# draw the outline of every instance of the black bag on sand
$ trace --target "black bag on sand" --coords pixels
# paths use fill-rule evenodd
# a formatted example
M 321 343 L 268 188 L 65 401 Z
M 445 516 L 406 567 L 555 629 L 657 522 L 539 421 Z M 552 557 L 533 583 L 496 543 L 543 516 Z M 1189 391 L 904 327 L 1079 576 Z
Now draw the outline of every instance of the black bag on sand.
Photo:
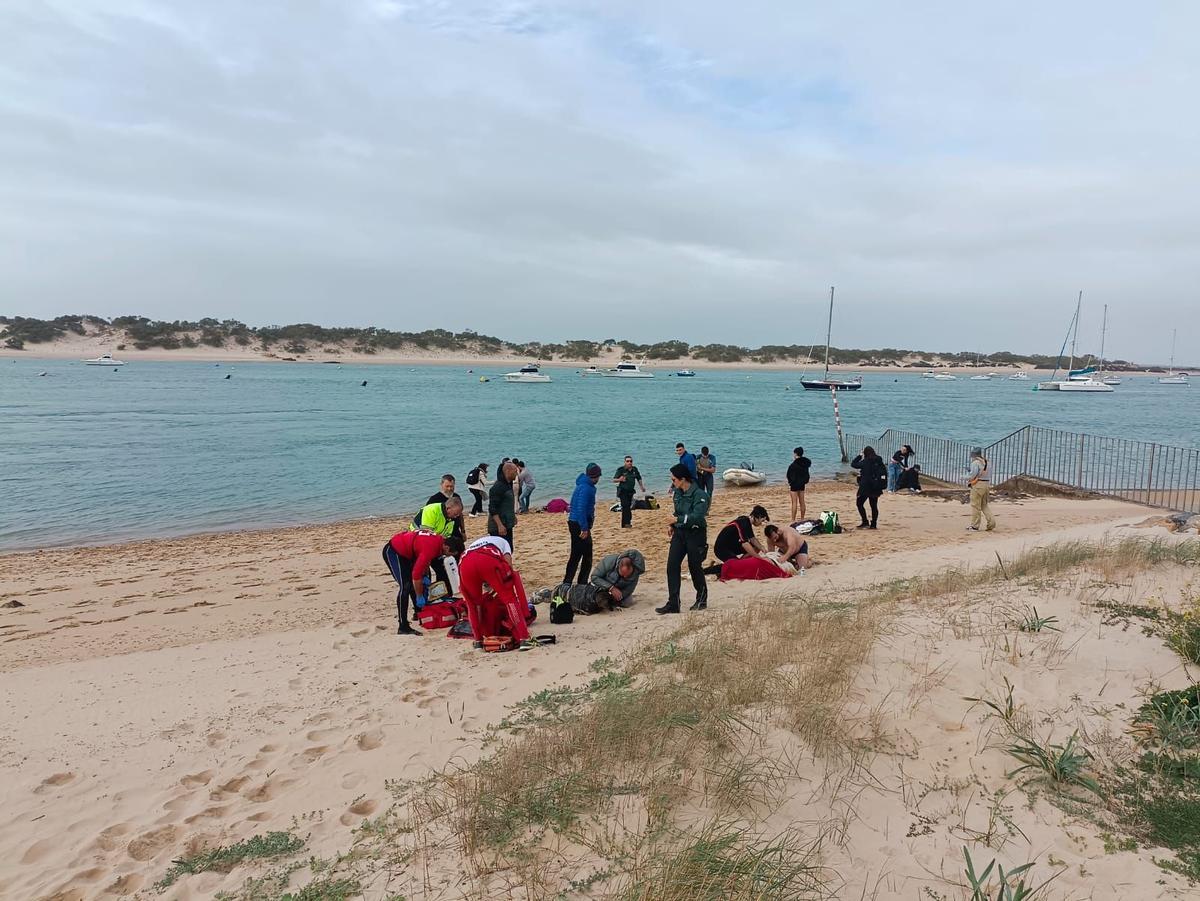
M 573 622 L 574 616 L 574 610 L 571 604 L 566 598 L 559 595 L 556 592 L 550 601 L 550 622 L 553 624 L 569 624 Z

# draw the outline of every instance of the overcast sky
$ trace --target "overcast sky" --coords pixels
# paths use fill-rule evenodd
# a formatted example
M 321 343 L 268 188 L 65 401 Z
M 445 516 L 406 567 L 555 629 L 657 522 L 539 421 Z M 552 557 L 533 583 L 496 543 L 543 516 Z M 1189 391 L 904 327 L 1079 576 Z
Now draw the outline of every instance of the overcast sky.
M 603 0 L 571 2 L 180 0 L 5 0 L 0 5 L 0 313 L 48 316 L 69 312 L 356 325 L 469 328 L 510 338 L 622 337 L 753 344 L 822 342 L 829 285 L 838 285 L 834 345 L 1058 352 L 1079 289 L 1085 292 L 1081 344 L 1096 349 L 1103 303 L 1110 306 L 1110 356 L 1165 361 L 1173 327 L 1180 329 L 1180 357 L 1200 361 L 1200 52 L 1200 3 L 830 3 Z

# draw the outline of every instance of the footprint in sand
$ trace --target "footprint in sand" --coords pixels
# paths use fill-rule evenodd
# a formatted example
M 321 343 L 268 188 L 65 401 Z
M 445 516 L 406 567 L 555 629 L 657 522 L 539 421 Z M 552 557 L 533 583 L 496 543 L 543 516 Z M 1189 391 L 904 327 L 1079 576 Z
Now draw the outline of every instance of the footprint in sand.
M 271 753 L 275 752 L 279 750 L 279 746 L 271 744 L 263 745 L 259 750 L 260 753 Z
M 484 687 L 475 692 L 475 700 L 480 702 L 488 700 L 492 697 L 493 693 L 492 689 Z
M 346 774 L 343 778 L 341 784 L 342 788 L 348 790 L 354 789 L 363 784 L 366 780 L 365 774 L 354 771 Z
M 306 740 L 316 742 L 320 742 L 336 734 L 336 729 L 316 729 L 308 732 L 305 736 Z
M 213 794 L 226 793 L 236 793 L 251 781 L 249 776 L 240 776 L 234 778 L 219 786 Z
M 20 863 L 25 864 L 29 864 L 38 862 L 42 860 L 56 848 L 57 844 L 56 840 L 52 838 L 47 838 L 36 841 L 28 847 L 20 859 Z
M 167 825 L 144 833 L 130 841 L 127 847 L 127 853 L 134 859 L 140 861 L 147 861 L 153 859 L 174 843 L 179 838 L 180 830 L 177 826 Z
M 120 877 L 105 888 L 104 894 L 109 895 L 121 896 L 130 895 L 138 891 L 144 883 L 145 879 L 141 874 L 131 873 Z
M 191 789 L 197 788 L 208 784 L 211 780 L 214 774 L 212 770 L 206 770 L 198 773 L 186 775 L 180 779 L 180 783 L 183 787 Z
M 34 794 L 41 794 L 46 792 L 53 788 L 61 786 L 73 781 L 76 777 L 74 773 L 70 772 L 60 772 L 52 775 L 43 780 L 38 787 L 34 789 Z
M 249 822 L 260 823 L 269 820 L 275 815 L 268 811 L 262 811 L 245 818 Z
M 355 630 L 350 633 L 351 637 L 358 638 L 364 637 L 370 633 L 371 629 L 367 628 Z
M 218 747 L 226 738 L 225 733 L 218 731 L 210 732 L 206 737 L 206 742 L 209 747 L 212 748 Z
M 94 867 L 72 875 L 72 881 L 95 882 L 99 881 L 108 875 L 108 870 L 100 867 Z
M 329 749 L 328 745 L 318 745 L 304 750 L 293 758 L 295 765 L 308 765 L 313 763 L 326 754 Z
M 364 799 L 357 802 L 349 807 L 347 811 L 339 818 L 339 822 L 345 826 L 351 826 L 363 818 L 372 815 L 378 808 L 378 802 L 371 800 Z
M 108 827 L 99 833 L 95 840 L 95 844 L 103 851 L 113 851 L 125 842 L 123 837 L 131 831 L 131 826 L 126 823 L 119 823 Z
M 357 738 L 356 742 L 357 746 L 360 750 L 367 751 L 374 750 L 382 746 L 384 742 L 384 736 L 382 730 L 376 729 L 360 734 Z
M 243 797 L 254 803 L 264 803 L 275 798 L 297 780 L 271 777 L 250 792 L 244 793 Z
M 190 825 L 205 819 L 222 819 L 229 809 L 229 806 L 211 806 L 198 813 L 186 818 L 183 823 Z

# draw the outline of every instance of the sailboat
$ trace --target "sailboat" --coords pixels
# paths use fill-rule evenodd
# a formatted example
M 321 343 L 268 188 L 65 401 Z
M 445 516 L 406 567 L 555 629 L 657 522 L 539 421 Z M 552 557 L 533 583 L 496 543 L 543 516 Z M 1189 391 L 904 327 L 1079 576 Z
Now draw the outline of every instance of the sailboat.
M 1188 373 L 1175 373 L 1174 368 L 1175 351 L 1176 347 L 1177 330 L 1173 330 L 1172 348 L 1170 366 L 1168 376 L 1158 378 L 1158 384 L 1173 385 L 1189 385 Z
M 1095 370 L 1092 366 L 1079 370 L 1074 369 L 1078 328 L 1082 301 L 1082 290 L 1078 296 L 1076 310 L 1069 329 L 1071 349 L 1067 378 L 1060 380 L 1053 379 L 1037 384 L 1036 391 L 1058 391 L 1080 393 L 1110 393 L 1114 391 L 1113 387 L 1091 377 Z M 1055 376 L 1059 372 L 1056 365 Z
M 829 362 L 834 296 L 834 287 L 830 289 L 830 304 L 827 331 L 824 372 L 823 378 L 819 380 L 813 379 L 801 379 L 802 387 L 806 390 L 859 390 L 862 386 L 862 376 L 847 380 L 830 380 L 829 375 Z

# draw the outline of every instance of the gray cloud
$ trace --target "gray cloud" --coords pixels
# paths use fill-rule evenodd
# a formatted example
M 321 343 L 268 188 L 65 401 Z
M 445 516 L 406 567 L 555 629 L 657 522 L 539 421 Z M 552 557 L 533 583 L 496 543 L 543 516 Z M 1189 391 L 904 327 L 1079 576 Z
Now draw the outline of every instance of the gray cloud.
M 1113 354 L 1144 359 L 1164 357 L 1171 327 L 1196 333 L 1200 191 L 1192 170 L 1200 145 L 1200 122 L 1189 113 L 1200 64 L 1187 45 L 1200 14 L 1185 2 L 1134 10 L 1113 4 L 1015 5 L 981 11 L 950 4 L 918 14 L 882 4 L 814 10 L 762 0 L 738 7 L 678 2 L 408 3 L 63 2 L 11 3 L 0 10 L 0 259 L 6 312 L 43 316 L 67 311 L 384 325 L 396 328 L 468 327 L 512 337 L 608 336 L 807 344 L 821 334 L 827 285 L 837 283 L 842 299 L 838 344 L 1055 351 L 1081 286 L 1097 333 L 1100 303 L 1111 304 Z

